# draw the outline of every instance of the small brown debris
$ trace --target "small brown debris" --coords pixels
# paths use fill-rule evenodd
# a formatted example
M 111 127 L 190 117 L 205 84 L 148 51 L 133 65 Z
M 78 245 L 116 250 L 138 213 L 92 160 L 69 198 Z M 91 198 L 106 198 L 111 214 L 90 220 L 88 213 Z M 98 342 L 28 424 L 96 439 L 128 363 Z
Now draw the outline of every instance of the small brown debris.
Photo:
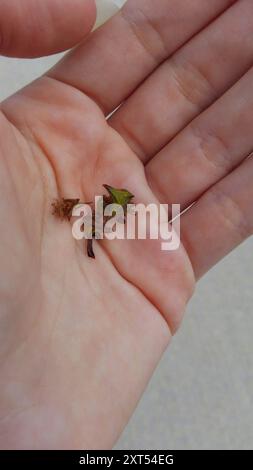
M 52 214 L 62 220 L 71 220 L 73 208 L 80 202 L 80 199 L 69 199 L 61 198 L 63 199 L 56 200 L 52 203 L 52 207 L 53 209 Z

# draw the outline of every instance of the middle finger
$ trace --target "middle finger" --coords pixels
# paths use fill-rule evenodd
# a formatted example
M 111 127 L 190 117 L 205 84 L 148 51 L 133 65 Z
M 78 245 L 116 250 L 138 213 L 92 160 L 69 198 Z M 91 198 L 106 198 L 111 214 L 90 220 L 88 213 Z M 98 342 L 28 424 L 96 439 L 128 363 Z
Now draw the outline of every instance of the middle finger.
M 153 159 L 146 165 L 146 175 L 150 185 L 161 202 L 180 203 L 183 209 L 190 205 L 212 186 L 228 174 L 246 158 L 252 153 L 253 147 L 252 121 L 253 111 L 253 67 L 224 95 L 207 110 L 190 123 L 181 133 Z
M 111 118 L 109 122 L 125 139 L 131 147 L 145 163 L 160 150 L 183 128 L 202 111 L 218 98 L 240 78 L 252 66 L 253 52 L 253 43 L 252 39 L 253 27 L 253 0 L 242 0 L 236 3 L 183 47 L 153 73 Z

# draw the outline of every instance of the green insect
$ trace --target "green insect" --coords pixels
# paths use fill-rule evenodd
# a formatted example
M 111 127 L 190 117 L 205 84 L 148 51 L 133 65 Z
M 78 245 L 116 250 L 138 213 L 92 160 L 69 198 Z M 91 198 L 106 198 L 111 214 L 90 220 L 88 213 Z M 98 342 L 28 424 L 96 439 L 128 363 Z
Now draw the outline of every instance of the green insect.
M 134 196 L 132 193 L 125 189 L 118 189 L 105 184 L 103 185 L 107 192 L 109 194 L 103 197 L 103 210 L 107 206 L 112 204 L 116 204 L 122 207 L 124 211 L 124 215 L 126 215 L 127 209 L 127 205 L 131 203 Z M 62 220 L 71 220 L 72 213 L 73 209 L 76 205 L 80 204 L 80 199 L 66 199 L 62 198 L 64 199 L 54 201 L 52 205 L 53 209 L 53 215 L 54 215 Z M 92 238 L 87 240 L 87 253 L 88 257 L 95 259 L 95 256 L 93 248 L 93 241 L 96 237 L 95 226 L 95 209 L 92 212 Z M 110 218 L 106 217 L 104 220 L 104 225 Z

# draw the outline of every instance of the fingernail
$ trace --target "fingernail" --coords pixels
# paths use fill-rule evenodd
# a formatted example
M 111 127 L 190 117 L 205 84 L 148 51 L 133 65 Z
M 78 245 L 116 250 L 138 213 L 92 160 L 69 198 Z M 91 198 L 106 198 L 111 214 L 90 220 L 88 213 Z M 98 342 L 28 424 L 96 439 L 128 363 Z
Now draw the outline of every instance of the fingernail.
M 97 18 L 95 26 L 95 29 L 103 24 L 123 7 L 127 0 L 96 0 L 97 12 Z

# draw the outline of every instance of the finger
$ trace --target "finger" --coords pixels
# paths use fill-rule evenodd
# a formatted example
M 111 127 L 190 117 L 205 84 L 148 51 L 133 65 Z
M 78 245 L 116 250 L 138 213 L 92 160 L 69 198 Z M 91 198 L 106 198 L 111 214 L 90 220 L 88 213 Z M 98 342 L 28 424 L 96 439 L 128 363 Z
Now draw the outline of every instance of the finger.
M 93 98 L 107 114 L 116 108 L 155 68 L 198 31 L 211 21 L 236 0 L 196 0 L 189 2 L 182 0 L 161 0 L 155 2 L 151 0 L 129 0 L 120 12 L 106 24 L 92 35 L 90 39 L 71 53 L 49 73 L 50 76 L 69 84 L 81 90 Z
M 146 174 L 150 185 L 161 201 L 181 204 L 183 209 L 195 201 L 210 187 L 229 173 L 244 159 L 252 152 L 253 146 L 252 124 L 253 108 L 253 68 L 244 77 L 210 108 L 197 118 L 185 129 L 161 152 L 146 166 Z
M 235 4 L 215 21 L 191 40 L 187 45 L 182 48 L 170 59 L 163 64 L 123 105 L 112 117 L 109 122 L 125 139 L 145 163 L 170 141 L 174 136 L 203 110 L 213 102 L 244 74 L 252 64 L 253 58 L 253 43 L 252 39 L 253 27 L 253 0 L 244 0 Z
M 203 275 L 213 266 L 253 233 L 253 187 L 252 183 L 253 175 L 253 158 L 251 157 L 244 162 L 240 167 L 214 186 L 206 193 L 202 197 L 182 218 L 182 238 L 191 260 L 197 279 Z
M 91 30 L 95 21 L 96 13 L 95 0 L 2 0 L 0 3 L 0 54 L 9 56 L 22 57 L 35 57 L 47 55 L 65 50 L 79 43 Z

